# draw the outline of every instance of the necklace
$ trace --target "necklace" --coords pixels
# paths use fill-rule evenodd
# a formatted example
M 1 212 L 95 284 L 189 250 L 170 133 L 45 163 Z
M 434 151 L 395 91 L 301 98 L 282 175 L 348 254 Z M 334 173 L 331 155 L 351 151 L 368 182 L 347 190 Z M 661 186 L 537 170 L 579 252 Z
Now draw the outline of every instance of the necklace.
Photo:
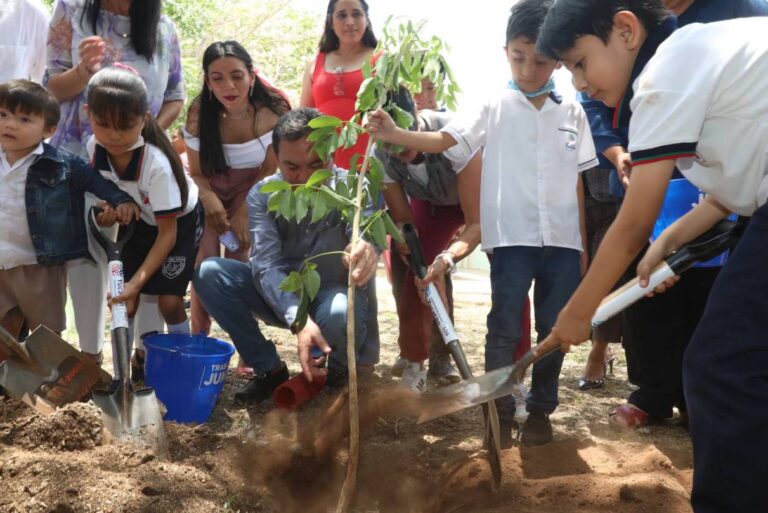
M 250 117 L 252 113 L 250 106 L 243 111 L 239 114 L 234 114 L 228 113 L 224 110 L 222 113 L 222 117 L 229 120 L 238 121 L 246 119 Z

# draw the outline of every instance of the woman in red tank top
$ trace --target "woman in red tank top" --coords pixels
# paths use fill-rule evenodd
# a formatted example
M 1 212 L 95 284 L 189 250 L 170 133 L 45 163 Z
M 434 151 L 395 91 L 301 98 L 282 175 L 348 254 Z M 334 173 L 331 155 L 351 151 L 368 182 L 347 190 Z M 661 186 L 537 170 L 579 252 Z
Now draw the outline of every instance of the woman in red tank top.
M 304 76 L 300 105 L 308 107 L 315 107 L 323 113 L 347 120 L 354 114 L 356 97 L 363 79 L 361 68 L 366 60 L 374 60 L 373 53 L 377 43 L 368 15 L 368 3 L 364 0 L 329 0 L 324 33 L 319 45 L 319 52 L 316 57 L 308 61 Z M 364 153 L 368 140 L 368 134 L 362 134 L 354 146 L 348 149 L 339 149 L 335 155 L 335 164 L 342 168 L 349 169 L 350 160 L 355 153 Z

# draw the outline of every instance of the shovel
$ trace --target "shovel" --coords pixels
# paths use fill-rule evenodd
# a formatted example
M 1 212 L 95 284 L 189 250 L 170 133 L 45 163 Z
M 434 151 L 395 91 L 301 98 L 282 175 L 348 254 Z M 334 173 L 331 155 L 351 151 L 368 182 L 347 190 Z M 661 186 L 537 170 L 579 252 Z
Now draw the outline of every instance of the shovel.
M 654 268 L 649 278 L 649 286 L 641 288 L 637 277 L 605 298 L 597 310 L 592 320 L 593 327 L 609 319 L 640 299 L 666 280 L 682 273 L 698 262 L 705 262 L 734 247 L 740 238 L 744 228 L 744 223 L 723 220 L 703 235 L 668 257 Z M 514 365 L 501 368 L 422 397 L 424 403 L 420 411 L 419 423 L 452 413 L 508 395 L 519 385 L 528 367 L 537 361 L 560 348 L 560 340 L 556 337 L 550 336 L 538 346 L 527 353 Z
M 81 400 L 100 382 L 112 380 L 110 376 L 97 365 L 45 326 L 39 326 L 24 342 L 20 343 L 4 329 L 0 328 L 0 386 L 9 392 L 13 397 L 24 402 L 42 414 L 50 414 L 63 405 Z
M 110 390 L 94 390 L 93 401 L 102 411 L 104 426 L 116 439 L 127 441 L 153 451 L 162 456 L 167 455 L 167 439 L 160 404 L 153 389 L 149 388 L 134 390 L 130 380 L 130 347 L 128 337 L 128 322 L 127 307 L 125 302 L 111 305 L 111 321 L 113 360 L 115 379 Z M 89 213 L 88 220 L 89 227 L 97 242 L 104 250 L 107 256 L 110 281 L 110 293 L 114 297 L 122 293 L 124 284 L 123 265 L 121 261 L 121 252 L 133 233 L 133 223 L 127 226 L 116 242 L 111 241 L 102 234 L 95 221 L 95 216 L 100 210 L 96 207 L 92 207 Z
M 450 352 L 459 372 L 464 380 L 472 379 L 473 375 L 458 337 L 444 304 L 435 285 L 431 282 L 424 291 L 427 302 L 431 310 L 439 331 Z M 495 404 L 491 401 L 482 403 L 485 425 L 485 432 L 484 441 L 487 451 L 488 459 L 496 490 L 501 482 L 501 463 L 500 430 L 498 414 Z M 427 270 L 418 236 L 412 224 L 405 224 L 402 229 L 405 240 L 410 252 L 409 256 L 410 266 L 414 274 L 421 280 L 426 276 Z

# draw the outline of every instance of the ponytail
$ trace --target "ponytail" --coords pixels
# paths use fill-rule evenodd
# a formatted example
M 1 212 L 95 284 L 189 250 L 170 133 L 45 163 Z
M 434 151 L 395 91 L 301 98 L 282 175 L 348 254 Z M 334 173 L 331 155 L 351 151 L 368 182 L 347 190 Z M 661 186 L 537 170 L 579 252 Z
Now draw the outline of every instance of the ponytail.
M 174 149 L 170 141 L 163 130 L 158 124 L 154 117 L 148 115 L 141 134 L 147 144 L 148 143 L 158 147 L 168 159 L 175 179 L 179 188 L 181 196 L 181 207 L 183 211 L 186 207 L 189 193 L 187 180 L 183 165 L 178 154 Z

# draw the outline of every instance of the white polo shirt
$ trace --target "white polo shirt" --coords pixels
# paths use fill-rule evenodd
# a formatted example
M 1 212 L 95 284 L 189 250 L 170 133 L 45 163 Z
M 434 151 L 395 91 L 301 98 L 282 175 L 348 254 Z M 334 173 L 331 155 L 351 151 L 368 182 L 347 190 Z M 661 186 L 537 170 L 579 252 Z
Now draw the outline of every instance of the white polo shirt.
M 674 158 L 679 169 L 688 180 L 736 213 L 749 216 L 768 199 L 768 35 L 768 17 L 756 17 L 704 24 L 692 24 L 678 30 L 662 44 L 633 85 L 635 92 L 631 105 L 632 113 L 629 136 L 629 150 L 635 165 Z
M 42 79 L 46 64 L 47 37 L 50 17 L 46 8 L 37 0 L 0 0 L 0 83 L 13 79 L 30 79 L 39 83 Z
M 167 217 L 178 217 L 188 213 L 197 205 L 198 189 L 187 173 L 184 173 L 189 192 L 186 206 L 181 206 L 181 194 L 169 162 L 164 153 L 154 145 L 145 143 L 142 136 L 131 149 L 134 153 L 130 163 L 122 175 L 117 174 L 109 161 L 107 151 L 95 141 L 92 135 L 87 144 L 87 149 L 91 165 L 107 179 L 117 184 L 119 188 L 129 194 L 140 207 L 142 221 L 153 226 L 157 225 L 156 219 Z
M 25 193 L 28 170 L 37 157 L 43 153 L 43 147 L 42 143 L 26 157 L 18 160 L 12 165 L 8 162 L 5 153 L 0 146 L 0 270 L 5 270 L 24 265 L 37 264 L 36 256 L 28 225 Z
M 508 88 L 478 108 L 462 112 L 442 130 L 450 134 L 459 143 L 444 154 L 453 161 L 463 162 L 475 151 L 484 146 L 481 192 L 481 247 L 485 252 L 497 247 L 516 246 L 552 246 L 582 250 L 577 191 L 579 173 L 598 164 L 586 114 L 578 102 L 561 99 L 552 93 L 541 109 L 537 110 L 521 92 Z

